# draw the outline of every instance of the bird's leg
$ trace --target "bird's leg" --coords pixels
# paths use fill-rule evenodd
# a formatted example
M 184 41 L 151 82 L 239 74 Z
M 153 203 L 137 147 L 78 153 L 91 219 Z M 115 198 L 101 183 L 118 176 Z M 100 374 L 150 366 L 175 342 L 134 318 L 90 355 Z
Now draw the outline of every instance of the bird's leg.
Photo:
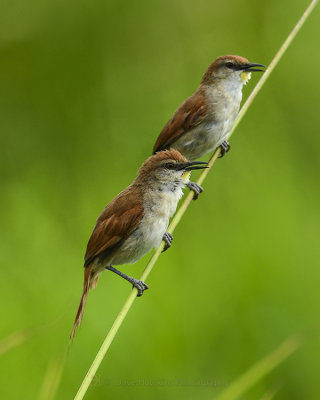
M 201 186 L 194 182 L 192 182 L 190 181 L 187 185 L 188 188 L 194 192 L 193 200 L 197 200 L 199 196 L 200 193 L 204 191 L 204 190 Z
M 144 291 L 145 290 L 149 289 L 149 286 L 142 281 L 129 276 L 120 271 L 115 268 L 111 266 L 108 266 L 104 268 L 107 269 L 115 273 L 121 277 L 125 279 L 130 282 L 133 286 L 134 287 L 136 287 L 138 291 L 137 297 L 143 296 L 142 295 Z
M 230 146 L 229 142 L 225 141 L 224 140 L 220 146 L 221 150 L 220 156 L 219 154 L 219 158 L 221 158 L 229 151 L 231 146 Z
M 165 245 L 162 251 L 163 252 L 164 252 L 169 248 L 170 248 L 172 244 L 173 238 L 172 234 L 171 234 L 168 232 L 166 232 L 163 236 L 163 238 L 162 238 L 165 243 Z

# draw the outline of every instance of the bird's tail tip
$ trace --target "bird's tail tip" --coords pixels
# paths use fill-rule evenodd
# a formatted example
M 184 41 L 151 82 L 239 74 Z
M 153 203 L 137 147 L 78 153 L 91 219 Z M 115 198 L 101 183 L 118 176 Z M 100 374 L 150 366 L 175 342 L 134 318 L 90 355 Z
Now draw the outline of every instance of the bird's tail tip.
M 92 266 L 89 266 L 85 268 L 84 277 L 84 284 L 83 291 L 78 309 L 70 336 L 70 344 L 71 344 L 77 329 L 80 325 L 83 317 L 84 311 L 86 304 L 88 295 L 90 288 L 94 288 L 96 287 L 99 276 L 99 275 L 95 273 Z

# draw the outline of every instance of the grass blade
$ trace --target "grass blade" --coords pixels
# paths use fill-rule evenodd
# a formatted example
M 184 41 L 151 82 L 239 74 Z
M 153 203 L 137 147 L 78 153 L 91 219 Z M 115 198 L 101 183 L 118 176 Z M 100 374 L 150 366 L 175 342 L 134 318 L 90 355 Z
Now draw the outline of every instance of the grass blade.
M 27 330 L 23 330 L 23 331 L 16 332 L 7 337 L 0 342 L 0 356 L 15 348 L 19 346 L 31 337 L 31 332 Z
M 221 395 L 217 397 L 217 400 L 234 400 L 239 399 L 242 395 L 267 374 L 269 373 L 284 361 L 300 346 L 300 340 L 296 337 L 287 340 L 283 343 L 274 351 L 257 363 L 246 372 L 239 378 L 228 387 Z
M 49 363 L 48 367 L 45 373 L 44 379 L 38 396 L 38 400 L 52 400 L 55 398 L 61 379 L 66 359 L 65 355 L 57 355 L 51 359 Z

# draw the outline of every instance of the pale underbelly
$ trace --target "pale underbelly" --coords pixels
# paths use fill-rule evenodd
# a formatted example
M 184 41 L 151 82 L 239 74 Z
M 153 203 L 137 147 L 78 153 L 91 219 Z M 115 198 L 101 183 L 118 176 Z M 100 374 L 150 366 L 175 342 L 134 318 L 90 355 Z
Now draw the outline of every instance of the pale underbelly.
M 125 240 L 121 247 L 114 257 L 111 262 L 112 265 L 120 265 L 130 263 L 134 263 L 153 249 L 159 247 L 159 246 L 166 231 L 168 226 L 169 219 L 161 219 L 153 223 L 143 223 L 136 231 L 131 234 L 129 238 Z
M 200 158 L 204 155 L 220 146 L 222 142 L 226 139 L 234 123 L 235 118 L 234 118 L 227 121 L 213 124 L 207 124 L 206 126 L 202 126 L 196 127 L 183 135 L 171 145 L 171 146 L 181 152 L 187 159 L 192 160 Z

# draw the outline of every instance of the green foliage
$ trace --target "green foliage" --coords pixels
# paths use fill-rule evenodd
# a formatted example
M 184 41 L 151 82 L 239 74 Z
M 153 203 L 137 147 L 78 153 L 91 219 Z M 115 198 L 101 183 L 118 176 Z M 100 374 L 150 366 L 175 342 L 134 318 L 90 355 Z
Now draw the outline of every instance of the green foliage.
M 195 89 L 205 68 L 218 54 L 233 53 L 244 55 L 254 62 L 268 63 L 305 7 L 305 2 L 237 2 L 177 1 L 147 2 L 100 1 L 84 2 L 29 1 L 22 5 L 13 0 L 2 3 L 0 18 L 0 100 L 2 152 L 1 162 L 1 261 L 4 277 L 0 284 L 2 296 L 1 312 L 5 317 L 1 327 L 1 338 L 9 337 L 14 331 L 35 331 L 33 337 L 2 355 L 0 396 L 7 399 L 41 397 L 50 368 L 59 372 L 55 355 L 65 349 L 81 292 L 83 253 L 96 217 L 106 203 L 132 180 L 138 167 L 150 153 L 157 134 L 180 102 Z M 300 351 L 246 394 L 246 400 L 259 398 L 276 384 L 282 385 L 279 394 L 285 399 L 318 398 L 318 369 L 314 361 L 320 354 L 316 316 L 319 308 L 319 160 L 320 149 L 318 99 L 320 82 L 316 67 L 320 57 L 316 50 L 319 31 L 317 8 L 239 127 L 228 156 L 218 162 L 205 183 L 205 192 L 176 229 L 174 246 L 161 257 L 149 280 L 150 290 L 136 301 L 90 389 L 87 398 L 155 398 L 212 399 L 252 365 L 294 332 L 301 332 L 307 340 Z M 90 294 L 85 316 L 66 363 L 57 398 L 71 399 L 129 291 L 128 285 L 107 271 L 101 278 L 96 292 Z M 123 270 L 138 277 L 150 255 Z M 255 83 L 254 78 L 245 90 L 246 96 Z

